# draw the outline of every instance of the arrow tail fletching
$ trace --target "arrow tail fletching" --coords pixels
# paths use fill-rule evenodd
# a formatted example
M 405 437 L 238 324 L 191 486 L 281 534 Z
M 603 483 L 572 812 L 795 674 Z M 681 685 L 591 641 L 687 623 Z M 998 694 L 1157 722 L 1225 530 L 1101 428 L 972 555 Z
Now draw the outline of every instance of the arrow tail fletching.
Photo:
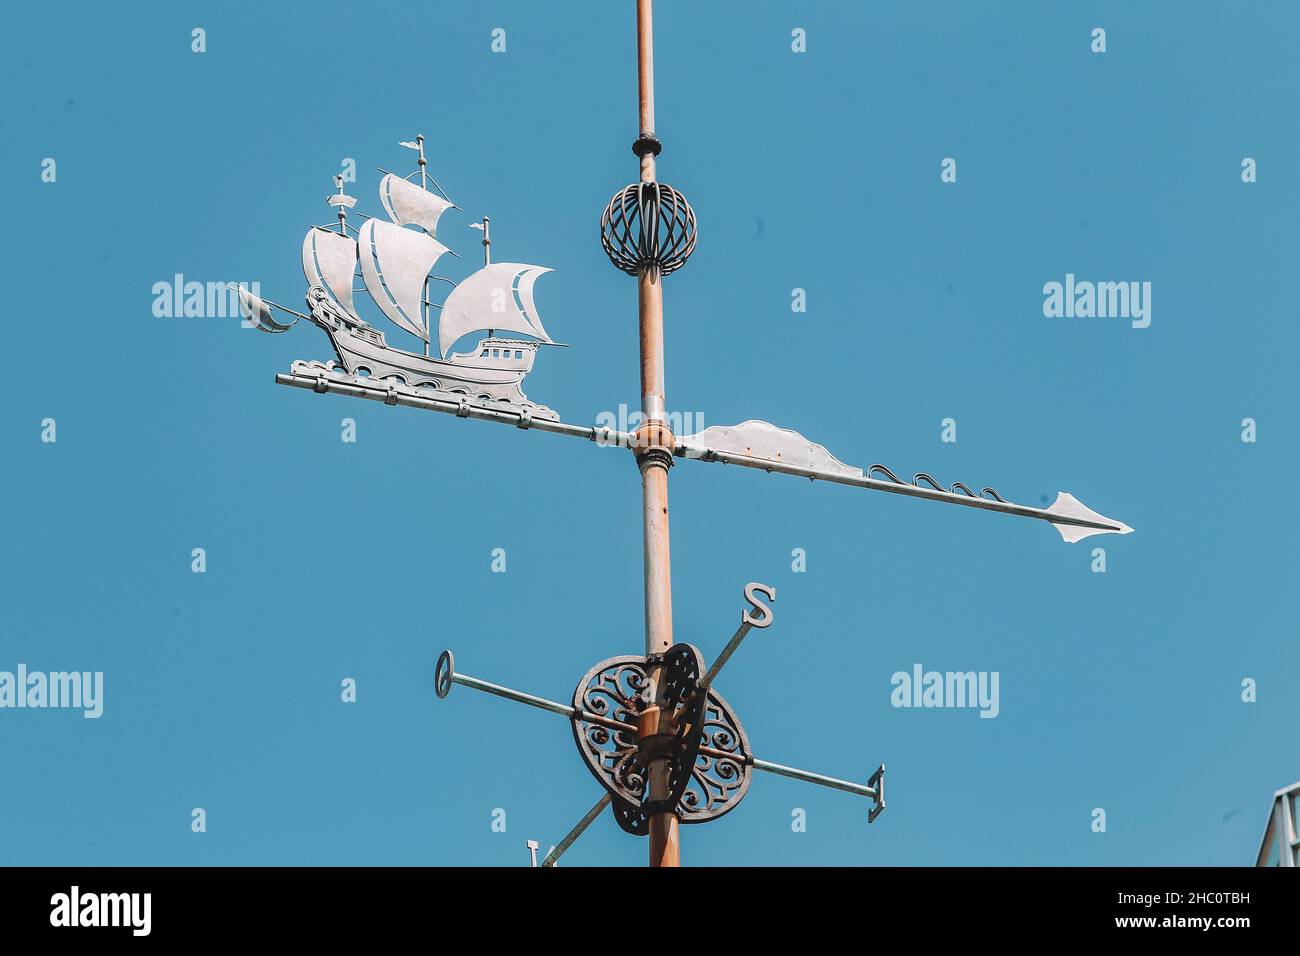
M 1058 531 L 1066 543 L 1073 543 L 1094 535 L 1112 533 L 1126 534 L 1131 533 L 1133 529 L 1122 522 L 1110 519 L 1088 508 L 1067 492 L 1059 492 L 1056 501 L 1045 511 L 1049 513 L 1092 523 L 1099 526 L 1086 525 L 1069 522 L 1049 521 Z

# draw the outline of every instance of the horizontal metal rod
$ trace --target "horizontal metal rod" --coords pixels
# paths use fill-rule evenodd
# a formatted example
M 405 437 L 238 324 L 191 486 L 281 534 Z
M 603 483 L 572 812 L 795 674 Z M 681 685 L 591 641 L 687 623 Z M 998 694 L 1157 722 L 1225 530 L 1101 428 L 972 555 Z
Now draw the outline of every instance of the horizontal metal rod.
M 521 692 L 462 674 L 453 674 L 452 681 L 458 684 L 573 719 L 576 715 L 582 720 L 636 736 L 639 730 L 635 725 L 585 711 L 580 711 L 576 708 L 543 698 Z M 701 745 L 699 753 L 718 759 L 723 759 L 743 763 L 751 762 L 750 756 Z
M 842 780 L 757 759 L 753 759 L 751 764 L 757 770 L 835 789 L 857 795 L 875 799 L 878 795 L 877 789 L 865 785 Z
M 452 681 L 463 686 L 571 718 L 576 716 L 585 721 L 598 724 L 616 730 L 636 734 L 637 728 L 632 725 L 556 702 L 457 673 L 452 676 Z
M 576 709 L 546 699 L 490 683 L 470 676 L 457 673 L 450 678 L 458 684 L 506 699 L 521 703 L 564 716 L 572 717 Z
M 605 793 L 564 838 L 561 842 L 551 849 L 541 863 L 541 867 L 553 867 L 566 850 L 576 841 L 589 826 L 611 802 L 611 797 L 609 793 Z
M 1124 524 L 1109 519 L 1100 521 L 1004 501 L 919 486 L 911 483 L 891 481 L 806 467 L 714 449 L 703 449 L 678 443 L 673 452 L 675 456 L 692 460 L 708 461 L 879 491 L 999 513 L 1043 520 L 1059 526 L 1063 525 L 1125 534 L 1133 529 Z M 582 426 L 536 418 L 527 418 L 519 413 L 486 408 L 456 401 L 409 394 L 382 381 L 359 383 L 340 382 L 329 377 L 279 373 L 274 380 L 279 384 L 322 392 L 330 392 L 403 406 L 418 408 L 585 439 L 599 444 L 632 447 L 633 434 L 606 427 Z
M 589 712 L 462 674 L 454 673 L 450 679 L 460 685 L 571 718 L 576 716 L 583 720 L 635 735 L 638 729 L 633 725 Z M 876 798 L 878 793 L 876 788 L 781 765 L 742 754 L 701 746 L 697 753 L 717 759 L 752 765 L 757 770 L 828 787 L 865 797 Z
M 696 449 L 679 446 L 673 454 L 697 460 L 713 461 L 766 471 L 853 486 L 1013 515 L 1042 519 L 1053 523 L 1122 533 L 1128 529 L 1123 523 L 1094 521 L 1013 503 L 917 486 L 909 483 L 896 483 L 873 478 L 848 475 L 710 449 L 703 455 Z
M 275 379 L 277 384 L 321 392 L 331 392 L 390 404 L 435 411 L 467 418 L 495 422 L 540 431 L 571 436 L 602 444 L 629 446 L 632 437 L 627 433 L 604 427 L 580 426 L 537 418 L 526 419 L 519 413 L 488 408 L 452 400 L 420 395 L 414 395 L 389 387 L 389 383 L 377 379 L 374 384 L 341 382 L 324 375 L 317 377 L 293 373 L 278 373 Z

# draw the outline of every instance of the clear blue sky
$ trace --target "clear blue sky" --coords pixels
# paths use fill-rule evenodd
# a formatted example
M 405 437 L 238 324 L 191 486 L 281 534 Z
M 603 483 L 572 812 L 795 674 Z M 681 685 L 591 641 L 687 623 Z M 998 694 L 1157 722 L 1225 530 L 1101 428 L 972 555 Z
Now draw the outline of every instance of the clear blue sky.
M 765 776 L 730 817 L 683 832 L 686 864 L 1250 864 L 1274 790 L 1300 778 L 1295 607 L 1295 297 L 1297 6 L 1290 3 L 661 3 L 656 24 L 660 177 L 686 192 L 702 222 L 698 252 L 666 285 L 669 406 L 720 425 L 758 417 L 801 431 L 850 463 L 926 472 L 1039 505 L 1065 490 L 1137 532 L 1068 546 L 1045 524 L 690 462 L 671 472 L 676 634 L 713 656 L 733 629 L 746 580 L 777 587 L 776 625 L 752 637 L 720 681 L 760 757 L 858 779 L 887 762 L 890 809 L 869 827 L 863 800 Z M 8 371 L 1 411 L 0 668 L 104 671 L 104 717 L 62 711 L 0 710 L 0 863 L 525 865 L 525 839 L 554 844 L 599 794 L 560 719 L 463 690 L 435 701 L 432 664 L 447 646 L 467 673 L 564 700 L 588 666 L 642 647 L 639 485 L 630 455 L 550 436 L 274 386 L 293 359 L 331 357 L 317 329 L 266 337 L 225 318 L 156 318 L 151 287 L 160 280 L 259 281 L 268 297 L 301 304 L 300 244 L 345 156 L 357 159 L 361 207 L 375 211 L 376 167 L 410 169 L 398 140 L 427 135 L 433 172 L 466 212 L 446 214 L 442 236 L 474 263 L 473 216 L 491 215 L 496 256 L 551 266 L 536 292 L 548 330 L 575 349 L 543 351 L 526 390 L 577 424 L 638 399 L 634 284 L 605 261 L 595 227 L 609 195 L 636 176 L 632 2 L 27 4 L 9 9 L 0 39 Z M 890 676 L 919 662 L 928 669 L 1000 672 L 1000 715 L 890 707 Z M 1042 286 L 1065 278 L 1151 281 L 1153 324 L 1044 317 Z M 571 864 L 642 864 L 646 847 L 603 817 L 569 854 Z M 342 678 L 358 681 L 358 703 L 339 702 Z M 940 183 L 942 158 L 958 160 L 958 182 Z M 1107 573 L 1091 572 L 1093 544 L 1107 548 Z M 506 548 L 508 573 L 490 572 L 492 548 Z M 1242 158 L 1258 160 L 1258 183 L 1241 182 Z M 790 52 L 792 28 L 807 29 L 807 53 Z M 356 418 L 358 442 L 340 442 L 342 418 Z M 1089 52 L 1095 26 L 1107 29 L 1107 53 Z M 942 419 L 957 419 L 958 442 L 940 442 Z M 207 810 L 207 833 L 190 832 L 193 807 Z M 207 53 L 191 53 L 192 28 L 207 30 Z M 207 549 L 207 573 L 190 572 L 194 547 Z M 1245 677 L 1258 680 L 1258 703 L 1240 701 Z M 807 313 L 790 311 L 793 288 L 807 289 Z M 1244 417 L 1257 419 L 1258 442 L 1240 441 Z M 1092 808 L 1107 810 L 1107 833 L 1091 832 Z M 506 29 L 507 53 L 489 51 L 494 27 Z M 41 420 L 53 417 L 58 443 L 41 443 Z M 807 810 L 807 833 L 791 832 L 792 809 Z M 792 549 L 807 551 L 807 573 L 791 572 Z M 43 158 L 56 158 L 57 182 L 41 182 Z

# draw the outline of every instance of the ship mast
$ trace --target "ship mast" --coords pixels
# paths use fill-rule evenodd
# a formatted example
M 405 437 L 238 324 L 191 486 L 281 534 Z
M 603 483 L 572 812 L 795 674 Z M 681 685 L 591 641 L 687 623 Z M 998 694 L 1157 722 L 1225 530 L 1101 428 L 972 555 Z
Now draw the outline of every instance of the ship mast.
M 482 244 L 484 248 L 484 266 L 485 268 L 491 264 L 491 258 L 490 247 L 491 243 L 490 236 L 490 218 L 484 215 L 481 228 L 483 233 Z M 494 329 L 489 329 L 489 338 L 494 335 Z
M 425 341 L 424 354 L 426 358 L 431 357 L 430 344 L 432 335 L 429 293 L 429 277 L 426 276 L 423 287 L 422 304 L 425 333 Z M 424 138 L 422 132 L 416 136 L 416 142 L 418 153 L 418 162 L 421 179 L 421 188 L 427 191 L 427 180 L 426 159 L 424 151 Z
M 339 234 L 346 237 L 346 209 L 354 205 L 356 200 L 352 197 L 346 195 L 344 191 L 344 181 L 342 175 L 336 175 L 334 179 L 337 187 L 337 194 L 328 198 L 326 203 L 337 208 L 337 214 L 339 222 Z

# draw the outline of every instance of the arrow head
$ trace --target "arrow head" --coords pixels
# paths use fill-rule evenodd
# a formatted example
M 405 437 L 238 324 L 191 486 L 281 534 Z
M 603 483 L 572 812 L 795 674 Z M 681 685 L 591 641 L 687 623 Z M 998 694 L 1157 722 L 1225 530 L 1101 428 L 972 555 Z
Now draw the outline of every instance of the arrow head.
M 1063 517 L 1076 519 L 1106 526 L 1098 527 L 1067 522 L 1049 521 L 1060 533 L 1065 542 L 1073 543 L 1093 535 L 1111 533 L 1128 534 L 1134 530 L 1122 522 L 1106 517 L 1086 507 L 1073 496 L 1065 492 L 1059 492 L 1056 501 L 1046 511 Z

